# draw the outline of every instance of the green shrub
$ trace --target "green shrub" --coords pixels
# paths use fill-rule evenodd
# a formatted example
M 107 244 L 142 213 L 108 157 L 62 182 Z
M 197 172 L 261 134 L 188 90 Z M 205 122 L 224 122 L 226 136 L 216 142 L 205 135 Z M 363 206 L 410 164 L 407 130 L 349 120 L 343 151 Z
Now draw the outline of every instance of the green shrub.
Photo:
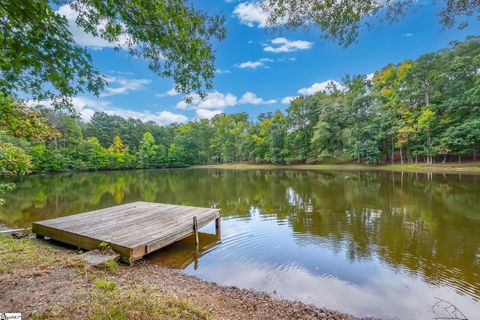
M 112 260 L 108 260 L 104 265 L 105 268 L 109 273 L 113 275 L 117 273 L 119 267 L 116 261 Z
M 109 281 L 105 279 L 99 279 L 95 281 L 95 287 L 102 290 L 107 292 L 110 291 L 117 289 L 117 284 L 114 282 Z
M 25 174 L 30 172 L 32 168 L 31 160 L 31 156 L 27 154 L 24 150 L 10 143 L 0 142 L 0 175 L 14 175 Z

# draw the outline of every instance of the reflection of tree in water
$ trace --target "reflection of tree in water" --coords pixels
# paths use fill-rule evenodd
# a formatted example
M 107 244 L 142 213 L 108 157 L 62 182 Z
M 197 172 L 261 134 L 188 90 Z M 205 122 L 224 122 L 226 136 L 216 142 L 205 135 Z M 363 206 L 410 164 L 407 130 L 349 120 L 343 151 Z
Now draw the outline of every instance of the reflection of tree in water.
M 480 201 L 480 187 L 476 176 L 410 174 L 405 173 L 351 172 L 253 171 L 195 170 L 177 170 L 126 171 L 30 176 L 15 181 L 16 189 L 4 195 L 7 203 L 0 209 L 0 219 L 7 224 L 26 226 L 32 221 L 110 206 L 120 203 L 140 200 L 201 206 L 213 206 L 221 208 L 225 217 L 249 217 L 252 208 L 258 209 L 261 215 L 275 218 L 289 223 L 298 242 L 327 246 L 336 251 L 345 249 L 350 260 L 368 259 L 375 254 L 391 266 L 422 274 L 431 282 L 448 281 L 458 288 L 475 296 L 480 296 L 480 284 L 476 282 L 480 274 L 480 217 L 477 206 Z
M 418 176 L 404 174 L 403 180 L 399 174 L 361 173 L 355 176 L 350 176 L 345 184 L 346 175 L 321 175 L 328 182 L 317 183 L 314 191 L 308 191 L 302 194 L 301 199 L 310 198 L 315 211 L 310 212 L 301 207 L 297 215 L 293 215 L 292 227 L 301 234 L 319 235 L 330 240 L 325 243 L 337 249 L 344 242 L 351 260 L 368 258 L 375 252 L 380 258 L 396 268 L 423 274 L 428 281 L 435 282 L 448 281 L 461 291 L 468 291 L 472 296 L 480 297 L 480 285 L 477 280 L 480 274 L 479 250 L 480 246 L 480 216 L 476 215 L 480 196 L 480 190 L 476 177 L 463 177 L 461 182 L 455 177 L 436 177 L 432 180 L 426 179 L 424 175 Z M 316 240 L 311 238 L 300 236 L 301 241 Z

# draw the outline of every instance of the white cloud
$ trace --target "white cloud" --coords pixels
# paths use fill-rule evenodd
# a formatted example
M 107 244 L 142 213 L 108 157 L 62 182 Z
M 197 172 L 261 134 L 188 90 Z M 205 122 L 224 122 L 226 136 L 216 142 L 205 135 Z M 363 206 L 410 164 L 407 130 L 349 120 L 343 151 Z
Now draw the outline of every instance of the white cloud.
M 262 67 L 267 67 L 266 64 L 267 63 L 273 62 L 273 60 L 269 58 L 262 58 L 262 59 L 255 61 L 248 61 L 241 63 L 237 65 L 238 68 L 247 69 L 256 69 Z
M 267 14 L 261 7 L 259 3 L 251 3 L 245 2 L 237 5 L 232 13 L 237 16 L 241 23 L 246 25 L 253 28 L 256 24 L 260 28 L 265 28 L 267 25 L 268 12 Z
M 69 4 L 67 4 L 60 7 L 56 12 L 61 15 L 65 16 L 68 22 L 68 27 L 73 36 L 75 41 L 80 45 L 89 47 L 92 49 L 101 49 L 107 47 L 119 47 L 123 44 L 127 42 L 128 37 L 124 35 L 121 35 L 118 42 L 111 43 L 99 37 L 94 37 L 94 36 L 83 31 L 83 29 L 77 25 L 75 21 L 78 15 L 78 13 L 71 8 Z
M 133 91 L 137 91 L 144 90 L 145 86 L 153 81 L 149 79 L 130 79 L 117 77 L 107 76 L 106 81 L 111 85 L 104 90 L 106 91 L 99 96 L 104 97 L 121 94 L 126 94 Z
M 72 104 L 74 109 L 79 115 L 81 119 L 85 121 L 89 121 L 95 112 L 96 111 L 102 111 L 106 109 L 110 106 L 110 103 L 111 102 L 97 99 L 93 99 L 88 97 L 77 96 L 72 98 Z M 51 100 L 35 101 L 30 100 L 26 102 L 28 106 L 33 107 L 38 106 L 36 105 L 41 105 L 47 108 L 53 108 Z
M 296 58 L 294 57 L 284 57 L 280 58 L 276 61 L 283 62 L 292 62 L 296 61 Z
M 267 19 L 268 20 L 269 13 L 264 10 L 258 1 L 254 2 L 243 2 L 237 5 L 234 9 L 233 13 L 240 21 L 240 23 L 244 24 L 250 27 L 254 27 L 256 24 L 258 28 L 264 28 L 268 27 Z M 285 24 L 287 21 L 286 17 L 281 19 L 275 23 L 278 25 Z
M 213 110 L 201 109 L 197 109 L 196 112 L 196 117 L 199 119 L 210 119 L 214 117 L 215 115 L 223 113 L 223 111 L 221 110 Z
M 270 44 L 264 47 L 264 51 L 269 52 L 276 53 L 280 53 L 291 52 L 301 50 L 308 50 L 313 46 L 313 42 L 298 40 L 291 41 L 283 37 L 279 37 L 270 41 Z
M 403 36 L 407 37 L 411 37 L 415 35 L 412 33 L 404 33 Z
M 371 74 L 367 74 L 366 77 L 367 80 L 372 81 L 374 76 L 374 73 L 369 73 Z
M 80 117 L 83 121 L 88 122 L 93 116 L 95 112 L 93 109 L 85 108 L 80 113 Z
M 187 115 L 177 114 L 167 111 L 152 112 L 147 110 L 142 111 L 120 108 L 112 106 L 110 101 L 90 98 L 88 97 L 78 96 L 72 98 L 72 103 L 75 110 L 80 116 L 81 119 L 85 121 L 89 121 L 95 112 L 104 112 L 110 115 L 117 115 L 126 119 L 130 118 L 139 119 L 143 121 L 153 121 L 159 124 L 166 125 L 166 124 L 186 122 L 188 119 Z M 51 107 L 51 101 L 39 101 L 41 102 L 27 101 L 28 106 L 42 105 L 46 107 Z
M 331 92 L 334 86 L 338 89 L 340 90 L 344 90 L 344 86 L 342 85 L 338 82 L 334 80 L 328 80 L 321 83 L 315 83 L 311 86 L 306 88 L 299 89 L 298 92 L 301 95 L 312 95 L 318 92 L 323 91 L 328 93 Z
M 133 76 L 134 74 L 133 72 L 125 71 L 121 71 L 111 70 L 110 73 L 115 74 L 125 75 L 129 76 Z
M 179 109 L 188 110 L 203 110 L 199 112 L 204 115 L 207 115 L 206 110 L 218 112 L 223 110 L 228 107 L 232 107 L 241 104 L 249 104 L 254 105 L 267 104 L 271 104 L 276 103 L 276 100 L 265 100 L 262 98 L 257 96 L 255 93 L 248 91 L 243 94 L 240 99 L 236 96 L 230 93 L 223 93 L 216 91 L 212 91 L 214 92 L 209 93 L 206 98 L 202 99 L 199 95 L 192 95 L 192 103 L 188 104 L 183 100 L 177 103 L 176 107 Z
M 259 61 L 253 61 L 255 62 L 250 61 L 246 61 L 246 62 L 241 63 L 237 66 L 240 68 L 246 68 L 255 69 L 264 65 L 265 64 Z
M 251 104 L 255 105 L 266 104 L 272 104 L 276 103 L 276 100 L 272 99 L 273 100 L 264 100 L 263 98 L 257 97 L 255 93 L 247 91 L 244 94 L 240 99 L 238 102 L 240 104 Z
M 231 72 L 230 70 L 226 69 L 224 70 L 220 69 L 216 69 L 216 73 L 219 74 L 230 74 Z
M 236 96 L 232 94 L 228 93 L 226 94 L 215 91 L 208 94 L 206 98 L 202 99 L 198 94 L 192 94 L 192 102 L 193 103 L 189 104 L 184 101 L 183 100 L 177 103 L 177 108 L 182 109 L 215 109 L 213 110 L 223 109 L 227 107 L 236 105 L 238 101 Z
M 179 94 L 176 90 L 175 88 L 171 88 L 171 89 L 164 93 L 160 93 L 155 95 L 156 97 L 160 97 L 173 96 L 179 95 Z
M 77 96 L 77 97 L 72 98 L 72 103 L 75 109 L 79 114 L 83 121 L 89 121 L 95 112 L 95 111 L 104 110 L 110 106 L 110 102 L 102 100 L 94 99 L 86 97 Z
M 162 111 L 154 113 L 147 111 L 136 111 L 127 109 L 115 108 L 112 108 L 103 110 L 106 114 L 120 116 L 126 119 L 130 118 L 139 119 L 143 121 L 153 121 L 159 124 L 166 125 L 166 124 L 186 122 L 189 118 L 184 115 L 180 114 L 175 114 L 171 112 L 167 111 Z
M 296 98 L 298 97 L 295 96 L 288 96 L 284 97 L 281 101 L 281 103 L 287 105 Z

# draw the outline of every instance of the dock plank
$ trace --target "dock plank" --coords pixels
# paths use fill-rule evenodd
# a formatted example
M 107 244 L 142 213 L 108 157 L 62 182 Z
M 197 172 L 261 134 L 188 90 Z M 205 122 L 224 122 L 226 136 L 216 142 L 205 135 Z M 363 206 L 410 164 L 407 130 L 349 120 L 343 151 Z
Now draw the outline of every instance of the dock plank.
M 145 202 L 138 201 L 126 204 L 58 218 L 35 222 L 32 226 L 32 232 L 40 236 L 45 236 L 72 245 L 89 250 L 97 248 L 100 243 L 106 242 L 116 251 L 121 254 L 124 261 L 131 262 L 142 257 L 147 254 L 160 249 L 172 243 L 183 239 L 193 233 L 193 217 L 197 218 L 199 228 L 220 217 L 220 210 L 218 209 Z

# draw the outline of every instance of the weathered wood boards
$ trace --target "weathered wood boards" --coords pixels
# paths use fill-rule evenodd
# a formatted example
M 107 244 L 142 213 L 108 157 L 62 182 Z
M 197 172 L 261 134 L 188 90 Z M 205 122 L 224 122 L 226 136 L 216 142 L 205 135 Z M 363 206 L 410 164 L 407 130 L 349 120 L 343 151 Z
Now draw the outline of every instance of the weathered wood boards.
M 216 209 L 143 202 L 131 203 L 74 215 L 36 222 L 32 226 L 32 232 L 41 237 L 47 237 L 88 250 L 97 249 L 100 243 L 105 242 L 121 255 L 123 260 L 130 263 L 141 258 L 145 255 L 186 237 L 194 233 L 194 217 L 197 222 L 197 228 L 201 228 L 213 220 L 217 220 L 216 226 L 219 226 L 220 210 Z

